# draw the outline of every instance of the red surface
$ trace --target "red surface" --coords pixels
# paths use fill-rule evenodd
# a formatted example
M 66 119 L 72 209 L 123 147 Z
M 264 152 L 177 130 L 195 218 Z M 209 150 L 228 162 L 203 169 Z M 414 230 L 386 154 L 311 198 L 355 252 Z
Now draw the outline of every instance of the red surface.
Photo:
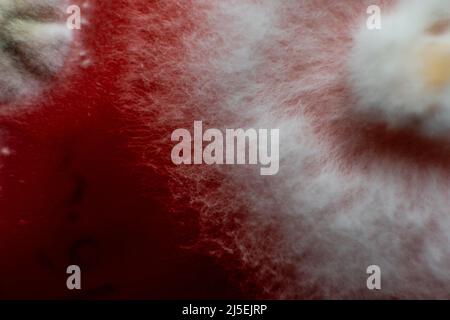
M 137 166 L 137 155 L 127 148 L 128 132 L 122 129 L 130 126 L 116 110 L 118 98 L 115 81 L 122 74 L 126 55 L 116 42 L 126 21 L 124 1 L 100 1 L 89 10 L 89 23 L 78 35 L 87 48 L 93 62 L 91 67 L 74 72 L 71 66 L 67 67 L 68 80 L 53 85 L 51 92 L 28 113 L 1 119 L 2 141 L 12 152 L 10 156 L 4 157 L 0 175 L 1 190 L 0 195 L 0 299 L 21 298 L 43 299 L 48 298 L 237 298 L 242 296 L 238 283 L 239 275 L 234 274 L 232 280 L 227 272 L 210 258 L 181 248 L 196 232 L 195 215 L 188 216 L 189 224 L 181 230 L 161 204 L 167 196 L 164 177 L 149 174 L 148 170 Z M 78 292 L 66 290 L 66 266 L 77 263 L 82 269 L 83 290 Z M 112 50 L 118 54 L 115 59 L 111 54 Z

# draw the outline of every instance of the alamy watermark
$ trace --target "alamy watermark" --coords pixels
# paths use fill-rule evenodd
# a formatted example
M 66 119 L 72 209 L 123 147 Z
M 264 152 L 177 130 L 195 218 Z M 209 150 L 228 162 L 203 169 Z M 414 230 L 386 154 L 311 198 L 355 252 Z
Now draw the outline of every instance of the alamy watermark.
M 261 165 L 260 174 L 265 176 L 270 175 L 276 175 L 279 170 L 279 147 L 280 129 L 227 129 L 223 132 L 218 129 L 210 128 L 203 132 L 203 125 L 202 121 L 195 121 L 193 127 L 193 134 L 187 129 L 176 129 L 172 134 L 170 139 L 174 142 L 178 142 L 173 148 L 171 154 L 172 162 L 176 165 L 198 165 L 202 164 L 211 165 Z
M 69 290 L 81 290 L 81 268 L 77 265 L 71 265 L 67 267 L 66 272 L 69 275 L 66 281 L 66 285 Z
M 372 5 L 367 8 L 366 12 L 369 16 L 367 20 L 366 25 L 369 30 L 380 30 L 381 28 L 381 9 L 378 5 Z
M 367 267 L 366 273 L 370 275 L 367 279 L 366 284 L 368 289 L 371 290 L 381 290 L 381 268 L 377 265 L 371 265 Z
M 66 12 L 69 15 L 66 21 L 66 25 L 68 29 L 73 30 L 80 30 L 81 28 L 82 23 L 81 16 L 81 8 L 77 5 L 71 5 L 67 7 Z

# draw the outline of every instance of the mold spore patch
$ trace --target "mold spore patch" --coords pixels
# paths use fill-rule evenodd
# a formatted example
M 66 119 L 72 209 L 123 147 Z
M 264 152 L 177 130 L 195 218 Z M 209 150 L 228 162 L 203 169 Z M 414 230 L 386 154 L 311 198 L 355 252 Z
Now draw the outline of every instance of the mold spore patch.
M 35 95 L 63 66 L 72 37 L 72 32 L 66 25 L 64 14 L 67 4 L 65 0 L 0 0 L 0 103 L 12 102 L 19 98 Z

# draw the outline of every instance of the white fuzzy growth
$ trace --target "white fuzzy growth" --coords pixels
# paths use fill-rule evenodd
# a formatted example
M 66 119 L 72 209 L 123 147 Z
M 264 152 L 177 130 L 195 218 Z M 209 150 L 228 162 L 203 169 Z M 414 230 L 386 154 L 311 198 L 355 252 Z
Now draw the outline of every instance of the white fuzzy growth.
M 2 76 L 0 82 L 0 102 L 9 102 L 21 97 L 29 97 L 37 93 L 47 80 L 62 67 L 69 48 L 69 44 L 72 37 L 71 32 L 66 26 L 65 21 L 61 19 L 66 2 L 65 0 L 45 0 L 39 1 L 23 0 L 19 1 L 13 0 L 0 0 L 0 71 Z
M 341 167 L 346 164 L 338 156 L 352 141 L 351 135 L 340 145 L 329 144 L 314 133 L 314 127 L 327 125 L 328 121 L 341 117 L 340 110 L 347 108 L 345 94 L 336 93 L 346 78 L 345 62 L 348 58 L 346 47 L 351 44 L 351 35 L 358 21 L 365 18 L 366 3 L 324 1 L 317 4 L 305 1 L 261 1 L 251 6 L 233 3 L 238 8 L 229 25 L 216 22 L 216 34 L 226 44 L 218 52 L 219 59 L 212 59 L 207 69 L 203 60 L 193 67 L 196 75 L 199 69 L 220 70 L 224 72 L 203 73 L 203 83 L 219 83 L 230 89 L 228 97 L 217 104 L 223 108 L 237 112 L 236 128 L 242 125 L 242 117 L 247 127 L 269 127 L 281 129 L 281 166 L 279 175 L 271 178 L 261 178 L 245 169 L 235 168 L 226 173 L 234 185 L 229 189 L 228 183 L 223 184 L 222 194 L 210 193 L 203 187 L 195 196 L 195 201 L 204 201 L 204 224 L 232 225 L 242 227 L 221 240 L 225 250 L 233 250 L 241 255 L 244 263 L 260 271 L 267 291 L 286 298 L 311 297 L 343 298 L 380 297 L 447 297 L 450 290 L 450 276 L 447 272 L 450 268 L 448 226 L 450 222 L 447 212 L 449 202 L 447 197 L 448 183 L 437 168 L 425 173 L 403 162 L 380 158 L 373 162 L 351 164 L 354 171 L 350 174 L 342 172 Z M 366 287 L 366 268 L 373 264 L 379 265 L 383 273 L 383 291 L 371 292 Z M 252 58 L 251 68 L 231 73 L 230 63 L 236 62 L 233 55 L 226 54 L 238 50 L 247 50 Z M 233 26 L 255 25 L 263 20 L 267 22 L 263 37 L 246 33 L 234 40 Z M 239 203 L 245 203 L 250 209 L 249 216 L 236 222 Z M 321 112 L 322 118 L 315 121 L 305 115 L 311 111 Z M 232 203 L 218 202 L 217 196 L 230 199 L 232 193 L 236 200 Z M 254 19 L 254 12 L 264 12 L 265 19 Z M 271 229 L 277 229 L 280 237 L 268 237 Z M 236 195 L 231 190 L 247 190 Z
M 133 92 L 129 84 L 137 79 L 164 85 L 171 90 L 151 91 L 142 99 L 140 90 L 130 97 L 131 107 L 150 124 L 152 134 L 161 132 L 161 147 L 166 145 L 170 132 L 158 131 L 165 127 L 189 127 L 193 120 L 203 119 L 217 128 L 280 128 L 280 171 L 276 177 L 261 177 L 258 171 L 243 167 L 207 168 L 192 167 L 162 168 L 158 160 L 151 162 L 159 149 L 157 142 L 144 143 L 150 150 L 149 164 L 159 171 L 167 170 L 175 197 L 186 189 L 192 203 L 200 211 L 201 229 L 214 254 L 232 253 L 240 257 L 242 263 L 256 273 L 268 294 L 280 298 L 324 297 L 329 298 L 449 298 L 450 287 L 449 190 L 448 172 L 441 167 L 430 164 L 426 166 L 392 154 L 344 157 L 359 147 L 359 131 L 353 127 L 344 110 L 362 108 L 360 104 L 356 105 L 346 82 L 348 75 L 347 62 L 354 32 L 365 23 L 367 6 L 378 3 L 386 13 L 392 1 L 321 1 L 275 0 L 214 2 L 204 0 L 186 9 L 177 1 L 165 2 L 205 23 L 197 31 L 179 36 L 185 55 L 181 58 L 170 43 L 150 43 L 142 39 L 130 43 L 130 61 L 154 61 L 154 67 L 146 69 L 139 64 L 130 63 L 130 76 L 123 81 L 124 94 Z M 369 64 L 369 77 L 363 77 L 371 90 L 361 90 L 375 101 L 398 106 L 400 101 L 389 94 L 402 91 L 388 90 Z M 150 26 L 155 34 L 166 35 L 167 29 L 160 27 L 183 25 L 178 16 L 164 24 L 150 23 L 157 13 L 151 10 L 150 17 L 139 16 L 134 27 Z M 379 293 L 366 288 L 366 268 L 374 263 L 382 269 L 382 289 Z M 395 42 L 397 31 L 392 35 L 395 48 L 404 46 L 409 34 L 415 35 L 429 22 L 415 19 L 404 26 L 399 43 Z M 333 141 L 317 133 L 319 129 L 336 126 L 351 126 L 341 138 Z M 383 118 L 397 127 L 404 115 L 398 110 Z M 420 4 L 416 1 L 412 7 L 407 6 L 396 12 L 409 17 Z M 387 16 L 383 21 L 382 37 L 390 38 L 384 30 L 392 23 Z M 373 43 L 357 44 L 363 54 Z M 381 61 L 390 63 L 386 52 L 380 49 Z M 435 9 L 448 1 L 439 1 L 430 6 Z M 377 90 L 384 95 L 379 96 L 369 94 Z M 210 181 L 215 181 L 219 186 L 212 189 Z M 360 73 L 363 63 L 356 63 Z M 167 13 L 175 11 L 168 5 Z M 370 77 L 379 79 L 372 84 Z
M 365 27 L 365 23 L 361 23 L 362 28 L 355 36 L 354 47 L 349 60 L 350 77 L 352 86 L 359 99 L 359 104 L 356 111 L 370 119 L 385 122 L 392 128 L 414 127 L 421 132 L 430 136 L 448 136 L 450 129 L 450 84 L 437 90 L 430 89 L 425 83 L 420 71 L 422 61 L 418 52 L 428 44 L 450 44 L 450 32 L 439 35 L 430 35 L 427 31 L 432 25 L 440 20 L 450 18 L 449 1 L 445 0 L 421 1 L 403 1 L 391 12 L 382 12 L 382 30 L 370 30 Z

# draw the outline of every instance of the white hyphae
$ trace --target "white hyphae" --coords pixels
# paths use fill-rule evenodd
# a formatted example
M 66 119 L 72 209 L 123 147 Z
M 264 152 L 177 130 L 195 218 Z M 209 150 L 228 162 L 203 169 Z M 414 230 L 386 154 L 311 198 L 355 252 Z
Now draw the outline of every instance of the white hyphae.
M 359 99 L 359 110 L 362 115 L 387 123 L 391 128 L 413 128 L 428 136 L 446 136 L 450 131 L 450 12 L 449 0 L 417 1 L 403 1 L 391 11 L 381 14 L 381 29 L 371 30 L 364 25 L 356 35 L 353 50 L 349 62 L 352 86 Z
M 62 67 L 66 56 L 71 38 L 71 31 L 66 26 L 63 16 L 66 6 L 66 1 L 62 0 L 0 0 L 0 70 L 1 74 L 0 83 L 0 102 L 8 102 L 19 97 L 32 95 L 53 75 Z
M 249 268 L 270 296 L 294 298 L 448 298 L 450 291 L 450 235 L 448 156 L 428 156 L 427 145 L 415 143 L 426 139 L 417 136 L 392 146 L 392 138 L 405 133 L 388 130 L 373 131 L 380 125 L 368 125 L 371 113 L 395 128 L 412 126 L 429 135 L 445 131 L 447 87 L 446 59 L 447 1 L 404 1 L 393 7 L 398 1 L 346 0 L 339 1 L 267 0 L 198 1 L 185 5 L 179 1 L 164 1 L 166 5 L 131 22 L 136 35 L 150 31 L 160 36 L 127 40 L 130 45 L 130 74 L 122 82 L 125 93 L 133 92 L 130 84 L 142 78 L 142 83 L 164 84 L 168 89 L 159 91 L 151 85 L 144 98 L 137 89 L 131 106 L 150 126 L 152 135 L 165 127 L 172 129 L 162 135 L 161 146 L 152 141 L 143 145 L 155 154 L 165 147 L 174 128 L 191 126 L 193 120 L 201 119 L 210 126 L 218 128 L 280 128 L 280 166 L 277 176 L 261 176 L 257 170 L 239 166 L 172 166 L 163 169 L 156 157 L 149 157 L 149 164 L 161 171 L 165 169 L 170 172 L 170 186 L 178 201 L 184 191 L 198 210 L 202 234 L 217 256 L 230 253 L 239 257 L 242 266 Z M 367 28 L 367 8 L 377 4 L 381 10 L 381 30 L 364 30 L 352 37 L 361 28 Z M 367 284 L 367 270 L 381 270 L 381 290 L 371 290 L 377 282 Z M 141 61 L 152 61 L 152 68 L 141 68 Z M 355 117 L 348 111 L 354 111 L 367 117 Z M 187 23 L 197 28 L 179 28 Z M 179 39 L 178 47 L 172 44 L 173 39 Z M 183 12 L 169 19 L 173 12 Z

